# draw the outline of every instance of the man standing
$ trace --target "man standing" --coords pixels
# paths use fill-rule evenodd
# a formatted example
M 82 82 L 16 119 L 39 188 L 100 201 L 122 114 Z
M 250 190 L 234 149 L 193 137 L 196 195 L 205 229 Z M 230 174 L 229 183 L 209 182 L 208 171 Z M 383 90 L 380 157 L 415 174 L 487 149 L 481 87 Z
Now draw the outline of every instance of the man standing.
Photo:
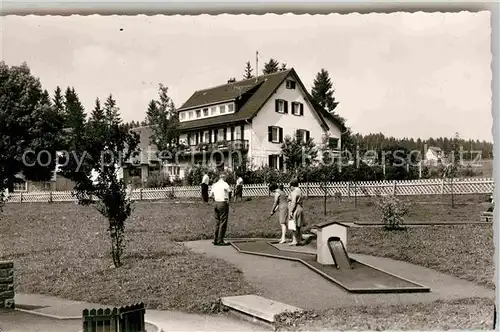
M 243 183 L 243 179 L 240 177 L 239 176 L 236 182 L 235 193 L 234 200 L 235 204 L 238 198 L 242 201 Z
M 208 202 L 209 195 L 208 195 L 209 177 L 207 173 L 204 173 L 201 184 L 201 192 L 203 201 L 206 203 Z
M 221 174 L 218 181 L 212 185 L 210 196 L 214 199 L 215 208 L 214 206 L 214 213 L 216 222 L 216 226 L 215 231 L 213 244 L 217 246 L 226 246 L 230 244 L 224 242 L 224 238 L 226 233 L 228 219 L 229 205 L 229 194 L 231 191 L 229 184 L 225 180 L 225 175 Z

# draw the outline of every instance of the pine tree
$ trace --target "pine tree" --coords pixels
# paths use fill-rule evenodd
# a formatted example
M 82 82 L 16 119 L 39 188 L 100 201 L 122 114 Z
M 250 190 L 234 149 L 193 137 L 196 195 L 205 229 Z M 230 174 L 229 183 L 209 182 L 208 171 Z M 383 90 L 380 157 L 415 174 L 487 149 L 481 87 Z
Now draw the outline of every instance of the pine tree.
M 40 103 L 43 105 L 51 107 L 52 106 L 52 102 L 50 98 L 50 96 L 47 90 L 44 90 L 42 93 Z
M 109 125 L 114 124 L 118 125 L 121 124 L 121 121 L 119 113 L 119 109 L 117 106 L 116 99 L 115 101 L 111 93 L 106 100 L 104 104 L 104 112 L 106 121 Z
M 54 91 L 53 104 L 56 110 L 59 114 L 64 114 L 64 108 L 65 110 L 64 101 L 64 97 L 61 89 L 58 85 Z
M 177 151 L 179 146 L 178 142 L 179 132 L 178 128 L 179 122 L 178 113 L 172 100 L 168 95 L 168 88 L 162 84 L 159 85 L 159 100 L 152 100 L 150 101 L 146 115 L 146 121 L 152 128 L 153 133 L 149 141 L 156 146 L 158 150 L 162 152 L 162 158 L 167 158 L 169 153 L 172 157 Z
M 284 63 L 282 63 L 280 68 L 279 71 L 286 71 L 287 69 L 287 65 Z
M 251 65 L 250 61 L 247 61 L 246 64 L 245 72 L 243 76 L 243 79 L 250 79 L 254 77 L 253 73 L 252 75 L 253 69 L 251 66 Z
M 74 88 L 70 88 L 68 87 L 65 93 L 64 109 L 65 121 L 65 128 L 70 128 L 74 132 L 77 138 L 79 133 L 83 133 L 83 129 L 85 125 L 86 121 L 86 116 L 84 108 Z
M 325 109 L 330 112 L 334 111 L 338 104 L 335 100 L 334 95 L 333 85 L 329 76 L 329 72 L 325 69 L 321 69 L 317 74 L 315 79 L 313 83 L 313 87 L 311 93 L 312 96 L 319 105 Z
M 101 106 L 99 98 L 96 98 L 95 105 L 94 109 L 92 110 L 91 117 L 90 119 L 95 122 L 104 121 L 106 118 L 105 113 Z
M 264 64 L 263 74 L 265 75 L 275 73 L 279 71 L 279 62 L 276 60 L 272 58 L 268 61 L 268 62 Z

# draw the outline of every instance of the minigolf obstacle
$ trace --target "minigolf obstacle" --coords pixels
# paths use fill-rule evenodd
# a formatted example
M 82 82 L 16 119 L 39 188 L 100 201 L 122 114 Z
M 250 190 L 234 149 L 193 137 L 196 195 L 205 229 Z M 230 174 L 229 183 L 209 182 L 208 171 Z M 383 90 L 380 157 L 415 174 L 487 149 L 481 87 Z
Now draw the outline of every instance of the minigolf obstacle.
M 230 242 L 233 247 L 241 253 L 263 256 L 300 262 L 312 270 L 349 292 L 356 293 L 404 293 L 429 292 L 430 288 L 384 270 L 349 257 L 347 249 L 347 242 L 349 226 L 338 222 L 327 222 L 313 226 L 313 231 L 317 244 L 315 249 L 310 245 L 291 247 L 287 244 L 280 244 L 276 241 L 258 240 L 235 240 Z

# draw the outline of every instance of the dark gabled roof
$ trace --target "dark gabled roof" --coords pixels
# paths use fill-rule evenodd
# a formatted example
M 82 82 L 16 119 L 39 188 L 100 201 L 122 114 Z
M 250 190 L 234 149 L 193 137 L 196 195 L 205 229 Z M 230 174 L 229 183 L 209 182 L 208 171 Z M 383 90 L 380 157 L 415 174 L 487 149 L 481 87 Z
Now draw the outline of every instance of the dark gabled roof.
M 189 106 L 190 108 L 197 107 L 208 104 L 209 101 L 212 104 L 228 100 L 235 99 L 242 94 L 251 90 L 255 90 L 251 96 L 237 112 L 221 116 L 207 118 L 196 120 L 181 122 L 179 129 L 184 130 L 200 128 L 247 120 L 253 118 L 290 73 L 293 69 L 285 70 L 273 74 L 263 75 L 250 79 L 215 87 L 210 89 L 196 91 L 193 95 L 179 110 L 185 109 Z M 238 87 L 241 87 L 241 93 Z
M 305 93 L 306 97 L 318 114 L 323 126 L 327 128 L 329 127 L 323 118 L 327 118 L 342 129 L 341 123 L 327 111 L 317 104 L 307 90 L 293 68 L 272 74 L 258 76 L 255 78 L 227 84 L 208 89 L 196 91 L 182 106 L 179 110 L 190 108 L 195 108 L 207 105 L 230 100 L 235 100 L 244 93 L 249 92 L 251 96 L 237 112 L 221 116 L 207 118 L 196 120 L 181 122 L 179 128 L 181 130 L 189 130 L 214 126 L 248 120 L 252 119 L 280 86 L 289 75 L 293 75 Z
M 210 88 L 196 91 L 193 94 L 178 110 L 184 110 L 198 108 L 206 105 L 207 106 L 227 101 L 235 100 L 241 95 L 262 83 L 268 75 L 264 75 L 257 78 L 247 79 Z

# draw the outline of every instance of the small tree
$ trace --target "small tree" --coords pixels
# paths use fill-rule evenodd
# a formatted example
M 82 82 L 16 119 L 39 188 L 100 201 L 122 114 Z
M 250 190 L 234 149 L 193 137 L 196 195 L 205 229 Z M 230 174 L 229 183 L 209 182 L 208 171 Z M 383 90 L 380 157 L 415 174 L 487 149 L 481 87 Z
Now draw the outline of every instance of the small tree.
M 379 196 L 379 202 L 377 202 L 377 205 L 380 210 L 382 214 L 382 218 L 385 230 L 400 230 L 405 229 L 404 224 L 404 216 L 408 214 L 409 210 L 407 206 L 400 200 L 396 197 L 392 195 L 386 196 Z
M 122 179 L 118 178 L 117 172 L 123 160 L 128 160 L 136 149 L 139 142 L 137 134 L 129 132 L 125 126 L 118 121 L 109 122 L 100 108 L 100 104 L 96 100 L 96 106 L 91 117 L 84 127 L 85 137 L 76 154 L 83 156 L 79 163 L 72 162 L 62 168 L 63 175 L 76 183 L 74 193 L 80 205 L 93 205 L 108 220 L 111 243 L 111 251 L 114 267 L 120 267 L 122 263 L 121 259 L 124 248 L 124 226 L 126 219 L 130 216 L 132 203 L 127 192 L 127 186 Z M 92 173 L 97 173 L 96 181 L 92 181 Z
M 443 180 L 447 178 L 450 188 L 451 200 L 452 208 L 455 208 L 454 190 L 453 183 L 454 179 L 459 173 L 460 166 L 462 161 L 462 148 L 460 145 L 460 137 L 458 131 L 454 138 L 451 142 L 451 150 L 448 158 L 446 158 L 445 164 L 443 170 Z
M 251 65 L 250 61 L 247 61 L 246 63 L 245 72 L 243 76 L 243 79 L 250 79 L 254 77 L 253 73 L 252 75 L 253 69 Z
M 305 140 L 300 137 L 296 137 L 292 138 L 290 136 L 286 136 L 281 146 L 281 152 L 285 160 L 287 171 L 293 172 L 297 172 L 301 167 L 308 167 L 312 165 L 316 159 L 318 155 L 318 149 L 314 143 L 312 138 L 308 138 Z

